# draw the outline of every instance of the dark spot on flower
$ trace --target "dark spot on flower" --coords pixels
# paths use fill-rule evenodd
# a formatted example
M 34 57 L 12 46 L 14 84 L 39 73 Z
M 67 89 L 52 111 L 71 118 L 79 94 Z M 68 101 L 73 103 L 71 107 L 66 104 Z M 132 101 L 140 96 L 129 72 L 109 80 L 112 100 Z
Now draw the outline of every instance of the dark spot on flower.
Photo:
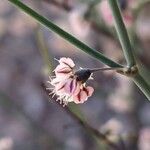
M 63 70 L 61 71 L 57 71 L 57 73 L 64 73 L 65 74 L 70 73 L 70 70 Z
M 81 101 L 81 91 L 80 91 L 77 96 L 79 101 Z
M 88 97 L 89 93 L 88 90 L 85 88 L 83 88 L 83 90 L 86 94 Z
M 72 68 L 68 63 L 64 62 L 63 63 L 72 69 Z
M 73 84 L 74 80 L 72 80 L 70 84 L 70 94 L 72 92 L 73 88 Z
M 64 88 L 66 84 L 65 84 L 61 86 L 58 90 L 59 91 Z

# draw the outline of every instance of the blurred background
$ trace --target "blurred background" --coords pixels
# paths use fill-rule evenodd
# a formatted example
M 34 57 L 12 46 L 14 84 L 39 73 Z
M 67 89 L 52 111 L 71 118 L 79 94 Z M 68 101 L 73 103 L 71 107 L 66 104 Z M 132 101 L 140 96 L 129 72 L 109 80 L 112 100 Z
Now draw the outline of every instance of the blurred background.
M 83 128 L 67 113 L 51 99 L 47 96 L 41 86 L 41 83 L 48 81 L 48 75 L 52 75 L 52 70 L 56 67 L 57 63 L 53 58 L 70 57 L 75 61 L 77 68 L 82 67 L 103 67 L 103 65 L 95 59 L 79 50 L 58 36 L 37 23 L 35 20 L 23 13 L 6 0 L 1 0 L 0 3 L 0 150 L 86 150 L 111 149 L 105 147 L 104 143 L 99 142 Z M 79 105 L 72 105 L 76 113 L 81 113 L 90 125 L 106 135 L 107 133 L 107 137 L 114 142 L 121 140 L 126 149 L 133 150 L 150 150 L 150 103 L 138 88 L 129 79 L 125 77 L 110 71 L 103 73 L 100 72 L 94 75 L 94 80 L 87 83 L 94 87 L 95 91 L 93 95 L 86 103 Z M 70 0 L 22 0 L 29 6 L 30 6 L 76 37 L 90 46 L 103 53 L 115 61 L 125 64 L 124 57 L 115 31 L 112 17 L 106 0 Z M 150 51 L 150 4 L 149 0 L 119 0 L 124 20 L 130 36 L 130 38 L 136 54 L 139 59 L 138 64 L 143 75 L 150 83 Z

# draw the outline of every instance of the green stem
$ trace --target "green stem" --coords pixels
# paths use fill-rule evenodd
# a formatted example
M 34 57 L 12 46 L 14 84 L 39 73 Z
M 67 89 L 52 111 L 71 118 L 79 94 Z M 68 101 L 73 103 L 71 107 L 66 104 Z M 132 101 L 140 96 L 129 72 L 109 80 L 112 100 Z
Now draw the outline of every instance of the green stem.
M 133 79 L 133 80 L 135 83 L 145 95 L 148 99 L 150 102 L 150 86 L 140 74 L 136 75 Z
M 37 45 L 41 54 L 42 58 L 43 58 L 44 66 L 44 71 L 46 72 L 43 72 L 49 75 L 52 71 L 52 60 L 51 62 L 52 59 L 50 55 L 49 54 L 47 45 L 44 39 L 43 33 L 42 32 L 39 26 L 38 26 L 36 30 L 36 35 Z
M 123 22 L 123 21 L 120 10 L 118 5 L 117 0 L 108 0 L 114 17 L 115 22 L 115 26 L 120 42 L 123 49 L 124 54 L 128 65 L 130 68 L 134 66 L 136 66 L 136 62 L 134 56 L 133 50 L 129 39 L 127 31 Z M 133 80 L 135 83 L 145 95 L 150 101 L 150 86 L 138 72 L 137 74 L 133 79 Z
M 29 15 L 35 19 L 39 22 L 46 27 L 59 35 L 63 38 L 77 47 L 88 54 L 99 60 L 103 63 L 111 67 L 121 67 L 123 66 L 113 61 L 105 56 L 99 52 L 91 48 L 70 34 L 66 32 L 56 25 L 50 21 L 33 10 L 20 1 L 16 0 L 7 0 L 9 1 L 22 10 Z
M 124 67 L 123 66 L 113 61 L 105 56 L 99 52 L 91 48 L 70 34 L 66 32 L 56 25 L 50 21 L 33 10 L 27 6 L 23 3 L 18 0 L 7 0 L 9 1 L 19 8 L 32 17 L 46 27 L 59 35 L 63 38 L 77 47 L 83 51 L 97 59 L 103 63 L 111 67 L 116 67 L 116 68 L 120 67 Z M 126 59 L 129 66 L 130 67 L 134 66 L 136 64 L 135 61 L 130 42 L 125 26 L 123 22 L 119 8 L 116 0 L 109 0 L 110 5 L 115 19 L 117 32 L 123 49 L 125 56 Z M 143 78 L 139 75 L 138 75 L 132 79 L 134 80 L 134 81 L 147 97 L 150 101 L 150 88 L 149 86 Z
M 123 22 L 123 21 L 120 10 L 118 5 L 117 0 L 108 0 L 110 5 L 110 7 L 112 11 L 115 22 L 115 27 L 120 41 L 124 54 L 126 60 L 129 67 L 131 67 L 135 65 L 136 64 L 134 56 L 133 51 L 129 38 L 127 31 Z
M 99 71 L 117 71 L 119 69 L 119 70 L 124 68 L 115 68 L 117 67 L 113 68 L 109 67 L 104 67 L 102 68 L 91 68 L 93 69 L 87 68 L 88 69 L 89 69 L 91 73 L 93 73 Z M 86 69 L 86 68 L 85 67 L 85 69 Z

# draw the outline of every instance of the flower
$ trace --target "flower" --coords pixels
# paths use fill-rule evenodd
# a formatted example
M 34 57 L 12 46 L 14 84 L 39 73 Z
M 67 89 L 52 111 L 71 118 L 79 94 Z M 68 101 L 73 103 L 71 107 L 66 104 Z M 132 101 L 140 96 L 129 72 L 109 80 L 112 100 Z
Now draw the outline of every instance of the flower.
M 57 100 L 59 100 L 62 105 L 63 102 L 64 106 L 68 104 L 68 102 L 73 102 L 77 104 L 82 103 L 84 103 L 88 98 L 88 97 L 92 96 L 92 95 L 94 91 L 93 87 L 89 86 L 88 85 L 87 87 L 85 82 L 90 78 L 92 73 L 91 73 L 89 69 L 79 69 L 78 71 L 74 71 L 75 64 L 74 63 L 72 59 L 63 57 L 59 61 L 58 59 L 59 64 L 54 70 L 55 75 L 53 79 L 50 78 L 50 81 L 47 81 L 54 87 L 52 87 L 52 92 L 49 94 L 57 95 Z M 51 88 L 47 88 L 47 89 L 51 89 Z

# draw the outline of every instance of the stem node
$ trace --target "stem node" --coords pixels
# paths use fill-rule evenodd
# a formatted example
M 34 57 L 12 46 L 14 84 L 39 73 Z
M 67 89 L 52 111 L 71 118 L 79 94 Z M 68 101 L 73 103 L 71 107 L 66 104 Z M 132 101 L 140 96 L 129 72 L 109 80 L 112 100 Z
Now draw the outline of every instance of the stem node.
M 138 73 L 139 72 L 138 69 L 137 65 L 133 65 L 135 66 L 122 68 L 117 70 L 117 73 L 119 73 L 128 77 L 135 77 Z

